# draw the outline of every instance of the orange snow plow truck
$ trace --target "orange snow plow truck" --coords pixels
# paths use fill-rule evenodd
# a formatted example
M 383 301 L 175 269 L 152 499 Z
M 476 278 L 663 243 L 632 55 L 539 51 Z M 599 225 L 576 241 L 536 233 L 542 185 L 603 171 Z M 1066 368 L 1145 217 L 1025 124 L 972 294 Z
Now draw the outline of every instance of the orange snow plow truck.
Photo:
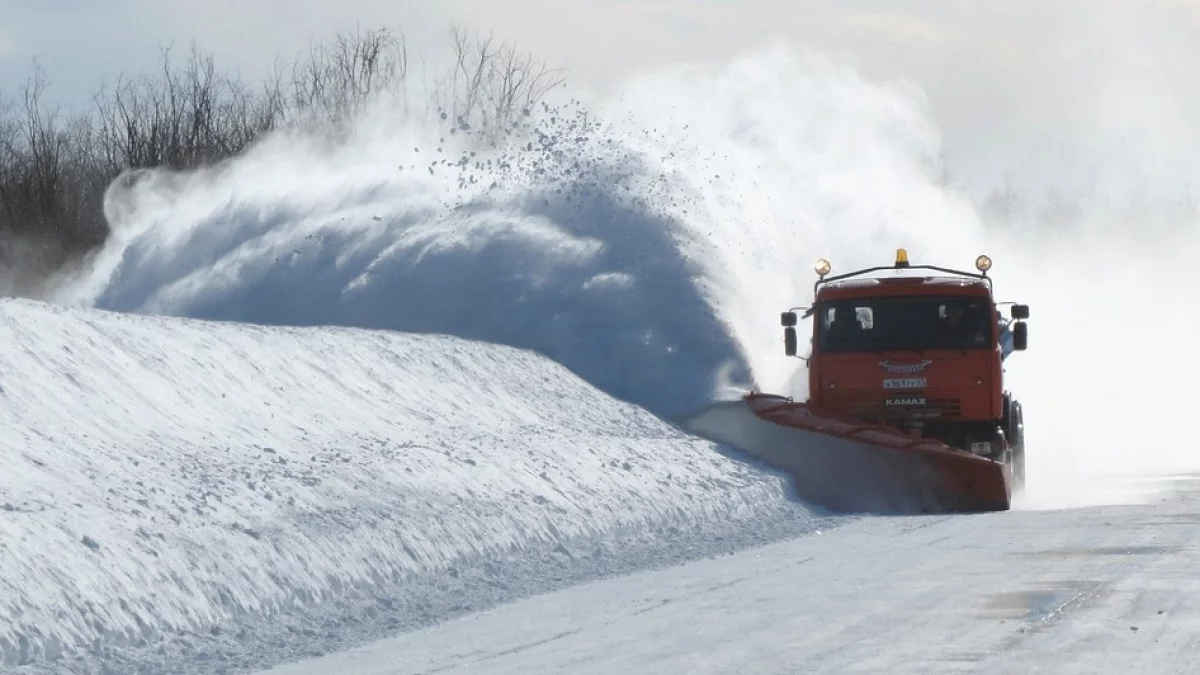
M 832 267 L 826 259 L 817 260 L 813 306 L 783 312 L 785 354 L 797 356 L 799 319 L 812 319 L 811 352 L 807 357 L 809 397 L 804 404 L 770 394 L 752 393 L 744 398 L 758 418 L 808 435 L 807 452 L 824 443 L 826 457 L 805 464 L 813 479 L 841 491 L 874 490 L 878 497 L 884 481 L 892 497 L 922 511 L 1004 511 L 1024 485 L 1024 428 L 1021 405 L 1004 386 L 1005 361 L 1013 352 L 1026 350 L 1028 305 L 996 302 L 992 295 L 991 260 L 983 254 L 976 259 L 976 273 L 925 265 L 910 265 L 906 250 L 898 249 L 894 264 L 829 276 Z M 1010 319 L 1000 312 L 1001 305 L 1011 305 Z

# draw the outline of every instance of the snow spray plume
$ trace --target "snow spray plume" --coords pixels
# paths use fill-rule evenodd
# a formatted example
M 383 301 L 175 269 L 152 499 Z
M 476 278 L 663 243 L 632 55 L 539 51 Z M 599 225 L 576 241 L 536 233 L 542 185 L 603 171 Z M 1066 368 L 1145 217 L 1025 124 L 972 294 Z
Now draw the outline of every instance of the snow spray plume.
M 293 134 L 268 139 L 243 157 L 218 168 L 167 176 L 161 171 L 128 178 L 110 192 L 107 206 L 117 243 L 96 259 L 95 274 L 78 287 L 75 299 L 111 309 L 279 324 L 332 324 L 450 334 L 530 348 L 549 355 L 607 391 L 668 415 L 692 409 L 709 399 L 715 373 L 738 369 L 736 347 L 691 281 L 699 272 L 678 248 L 673 237 L 680 225 L 656 205 L 673 189 L 664 175 L 580 110 L 547 108 L 496 148 L 465 133 L 450 134 L 428 123 L 389 124 L 367 118 L 339 146 Z

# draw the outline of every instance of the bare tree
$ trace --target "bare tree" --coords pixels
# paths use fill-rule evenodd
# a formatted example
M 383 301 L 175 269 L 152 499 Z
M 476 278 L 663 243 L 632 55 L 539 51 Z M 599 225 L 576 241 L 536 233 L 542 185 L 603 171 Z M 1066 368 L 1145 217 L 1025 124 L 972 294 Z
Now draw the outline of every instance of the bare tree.
M 453 69 L 448 83 L 449 91 L 440 91 L 440 107 L 460 131 L 476 129 L 486 136 L 509 127 L 525 114 L 551 90 L 565 82 L 563 70 L 549 68 L 531 55 L 518 52 L 513 44 L 497 42 L 493 34 L 471 34 L 463 27 L 456 24 L 449 31 L 453 53 Z
M 343 124 L 353 119 L 374 96 L 387 91 L 403 93 L 408 78 L 408 51 L 404 38 L 387 29 L 378 29 L 364 33 L 360 31 L 353 34 L 337 33 L 331 45 L 319 44 L 310 46 L 308 59 L 293 66 L 292 89 L 293 119 L 305 118 L 329 125 Z
M 177 64 L 171 45 L 162 48 L 157 69 L 133 78 L 124 74 L 96 89 L 88 109 L 68 115 L 45 102 L 48 79 L 35 60 L 33 74 L 15 96 L 0 94 L 0 292 L 29 288 L 105 241 L 109 230 L 103 214 L 104 193 L 110 183 L 128 169 L 164 167 L 187 169 L 222 161 L 243 152 L 274 129 L 297 128 L 336 135 L 350 129 L 368 104 L 378 102 L 404 120 L 415 114 L 439 113 L 452 124 L 451 131 L 469 130 L 490 137 L 509 129 L 552 89 L 565 81 L 562 73 L 488 34 L 475 34 L 456 24 L 449 31 L 454 62 L 434 83 L 426 109 L 416 110 L 409 104 L 410 56 L 404 34 L 385 28 L 336 33 L 330 41 L 310 44 L 306 57 L 290 62 L 279 60 L 263 82 L 254 86 L 219 72 L 214 57 L 192 44 L 186 58 Z

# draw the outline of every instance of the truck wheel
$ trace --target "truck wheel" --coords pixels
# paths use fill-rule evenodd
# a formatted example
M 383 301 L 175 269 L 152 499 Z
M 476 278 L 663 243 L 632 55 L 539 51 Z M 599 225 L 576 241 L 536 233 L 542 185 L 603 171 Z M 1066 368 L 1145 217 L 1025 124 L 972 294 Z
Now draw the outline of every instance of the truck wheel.
M 1026 475 L 1025 468 L 1025 445 L 1022 407 L 1020 403 L 1014 400 L 1010 404 L 1008 434 L 1012 451 L 1012 468 L 1014 492 L 1024 492 Z

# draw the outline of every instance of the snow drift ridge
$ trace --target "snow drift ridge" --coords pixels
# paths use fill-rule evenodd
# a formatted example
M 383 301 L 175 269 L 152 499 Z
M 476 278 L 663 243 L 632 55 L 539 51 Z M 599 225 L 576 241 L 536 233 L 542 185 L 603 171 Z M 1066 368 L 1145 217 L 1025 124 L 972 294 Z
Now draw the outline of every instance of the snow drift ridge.
M 166 658 L 165 644 L 187 654 L 218 654 L 228 664 L 266 663 L 284 653 L 304 653 L 295 625 L 328 637 L 341 625 L 363 619 L 355 637 L 431 620 L 508 594 L 544 590 L 557 576 L 586 573 L 653 553 L 668 559 L 714 551 L 714 540 L 739 538 L 745 519 L 784 514 L 778 527 L 794 533 L 812 526 L 812 518 L 785 498 L 783 481 L 742 465 L 640 409 L 593 390 L 562 367 L 530 352 L 447 337 L 420 337 L 346 329 L 267 328 L 64 309 L 10 300 L 0 306 L 0 427 L 6 449 L 0 491 L 5 497 L 0 549 L 1 663 L 96 657 L 125 669 L 142 658 Z M 537 566 L 557 549 L 563 566 L 550 574 Z M 245 638 L 257 631 L 277 631 L 274 640 Z

